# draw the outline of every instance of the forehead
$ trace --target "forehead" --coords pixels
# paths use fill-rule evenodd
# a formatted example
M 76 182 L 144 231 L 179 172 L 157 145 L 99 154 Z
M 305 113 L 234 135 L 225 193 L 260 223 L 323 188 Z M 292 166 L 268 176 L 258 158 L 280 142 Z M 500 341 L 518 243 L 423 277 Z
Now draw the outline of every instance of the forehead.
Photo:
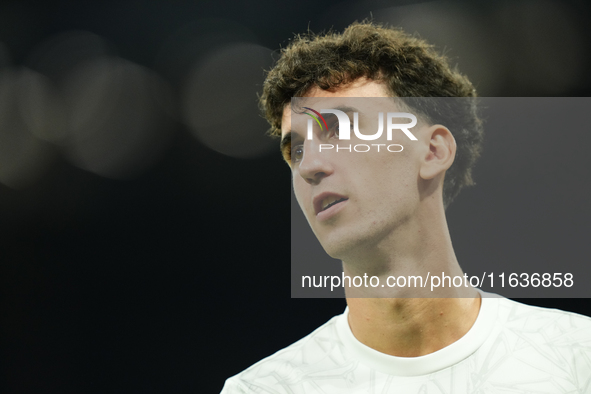
M 348 98 L 355 97 L 392 97 L 388 90 L 387 86 L 383 83 L 365 78 L 360 78 L 351 83 L 334 89 L 324 90 L 316 86 L 309 90 L 303 97 L 316 98 Z M 282 129 L 281 131 L 282 137 L 290 131 L 291 119 L 291 107 L 288 103 L 284 108 L 282 119 Z

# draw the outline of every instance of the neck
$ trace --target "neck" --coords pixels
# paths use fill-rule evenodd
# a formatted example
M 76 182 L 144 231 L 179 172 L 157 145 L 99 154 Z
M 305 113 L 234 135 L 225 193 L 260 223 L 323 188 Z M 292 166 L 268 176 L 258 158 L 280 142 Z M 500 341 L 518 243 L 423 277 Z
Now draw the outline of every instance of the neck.
M 364 298 L 347 298 L 349 309 L 349 324 L 354 336 L 362 343 L 376 350 L 386 354 L 402 357 L 417 357 L 432 353 L 452 344 L 466 334 L 475 322 L 480 308 L 480 299 L 477 293 L 474 298 L 406 298 L 402 299 Z

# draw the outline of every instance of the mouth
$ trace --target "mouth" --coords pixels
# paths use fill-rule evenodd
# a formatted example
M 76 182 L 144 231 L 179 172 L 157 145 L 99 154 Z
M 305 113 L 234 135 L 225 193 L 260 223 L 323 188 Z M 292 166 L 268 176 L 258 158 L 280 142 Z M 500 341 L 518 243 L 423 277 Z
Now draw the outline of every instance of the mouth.
M 329 193 L 322 194 L 314 199 L 314 207 L 316 215 L 320 213 L 328 210 L 334 206 L 348 200 L 348 198 L 340 195 Z
M 321 212 L 337 204 L 346 200 L 347 199 L 343 198 L 337 199 L 333 197 L 330 197 L 322 201 L 322 203 L 321 208 L 322 206 Z

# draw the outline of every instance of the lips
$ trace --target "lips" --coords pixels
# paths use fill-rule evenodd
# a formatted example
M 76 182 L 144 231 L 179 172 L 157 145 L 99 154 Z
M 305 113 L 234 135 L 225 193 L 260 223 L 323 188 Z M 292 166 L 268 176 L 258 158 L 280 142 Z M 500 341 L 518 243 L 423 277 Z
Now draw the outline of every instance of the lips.
M 325 211 L 338 204 L 342 202 L 347 200 L 348 198 L 342 195 L 337 194 L 333 193 L 323 193 L 315 197 L 313 203 L 316 216 L 321 212 Z

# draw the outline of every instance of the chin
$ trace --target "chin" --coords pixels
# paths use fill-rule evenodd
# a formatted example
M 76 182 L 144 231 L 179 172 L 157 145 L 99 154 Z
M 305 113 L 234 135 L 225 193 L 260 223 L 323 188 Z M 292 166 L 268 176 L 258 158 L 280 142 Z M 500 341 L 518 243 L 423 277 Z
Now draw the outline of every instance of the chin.
M 320 241 L 320 242 L 326 253 L 332 258 L 340 260 L 346 260 L 346 257 L 350 255 L 353 250 L 358 249 L 363 242 L 358 234 L 342 234 L 334 233 Z

